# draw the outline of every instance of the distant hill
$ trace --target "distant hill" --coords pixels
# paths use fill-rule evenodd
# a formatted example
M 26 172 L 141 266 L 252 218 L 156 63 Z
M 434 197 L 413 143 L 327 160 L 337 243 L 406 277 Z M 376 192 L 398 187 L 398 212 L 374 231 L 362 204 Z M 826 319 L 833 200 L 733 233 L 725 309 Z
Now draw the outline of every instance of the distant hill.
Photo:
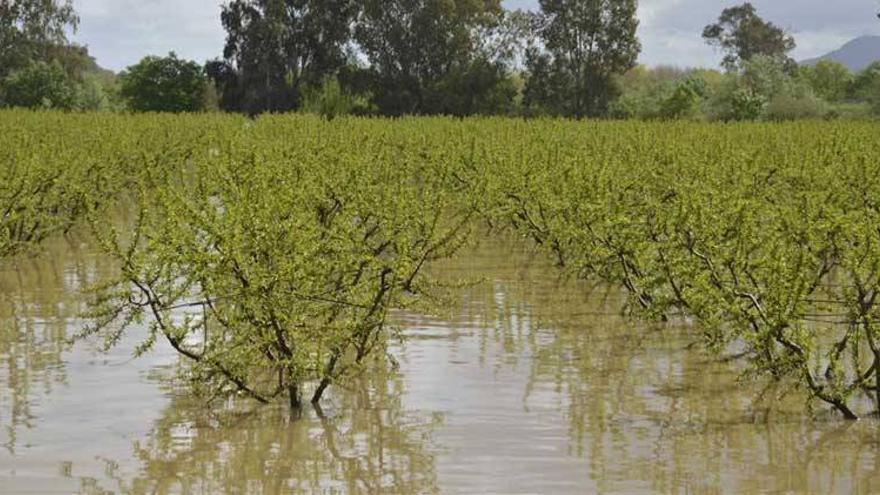
M 880 59 L 880 36 L 861 36 L 850 41 L 838 49 L 822 56 L 802 61 L 801 64 L 811 65 L 823 59 L 829 59 L 837 61 L 845 65 L 852 71 L 859 71 L 863 69 L 872 62 Z

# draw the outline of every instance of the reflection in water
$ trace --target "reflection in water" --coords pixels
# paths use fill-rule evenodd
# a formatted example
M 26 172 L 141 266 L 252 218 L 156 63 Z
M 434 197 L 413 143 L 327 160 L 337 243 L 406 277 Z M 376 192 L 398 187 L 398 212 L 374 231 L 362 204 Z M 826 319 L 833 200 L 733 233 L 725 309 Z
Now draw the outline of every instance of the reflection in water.
M 67 341 L 70 329 L 75 327 L 75 320 L 80 311 L 77 288 L 85 279 L 85 273 L 96 273 L 95 266 L 89 267 L 76 240 L 60 239 L 50 245 L 46 256 L 37 259 L 24 255 L 0 265 L 0 389 L 0 423 L 5 429 L 0 435 L 0 443 L 9 453 L 14 454 L 17 446 L 17 433 L 20 428 L 33 428 L 36 420 L 32 407 L 35 394 L 50 395 L 57 384 L 64 384 L 66 377 L 62 354 L 68 347 Z
M 619 317 L 623 294 L 606 288 L 559 280 L 549 263 L 521 248 L 505 250 L 493 241 L 442 269 L 452 278 L 485 273 L 494 283 L 472 290 L 450 336 L 443 331 L 444 322 L 438 322 L 437 348 L 421 354 L 442 354 L 445 346 L 456 350 L 446 367 L 468 369 L 463 375 L 444 376 L 443 380 L 457 384 L 458 392 L 448 391 L 450 397 L 484 393 L 469 412 L 463 403 L 449 403 L 448 427 L 437 435 L 438 443 L 461 452 L 474 452 L 474 443 L 465 438 L 450 439 L 444 433 L 462 423 L 462 429 L 480 422 L 460 415 L 461 410 L 505 422 L 503 431 L 516 433 L 498 441 L 483 470 L 499 472 L 484 488 L 500 491 L 609 492 L 742 492 L 765 491 L 874 493 L 880 490 L 880 440 L 875 419 L 851 424 L 820 410 L 812 418 L 804 412 L 805 397 L 796 392 L 781 396 L 764 384 L 740 381 L 742 369 L 734 359 L 720 359 L 697 350 L 691 345 L 698 336 L 686 326 L 637 324 Z M 519 403 L 493 404 L 500 390 L 522 379 Z M 514 463 L 527 458 L 522 467 L 539 466 L 520 480 L 515 469 L 497 469 L 499 459 Z M 442 486 L 447 463 L 462 464 L 465 460 L 439 457 L 438 466 Z M 468 431 L 488 442 L 485 429 L 473 428 Z M 425 384 L 411 383 L 412 394 L 420 394 Z M 420 379 L 418 371 L 406 370 L 410 382 Z M 581 473 L 574 472 L 566 465 L 576 458 Z M 564 449 L 554 428 L 564 428 Z M 480 374 L 477 363 L 493 372 Z M 431 325 L 414 317 L 412 323 Z M 532 431 L 522 431 L 531 421 Z M 511 475 L 516 481 L 505 486 Z
M 397 316 L 409 340 L 393 350 L 400 363 L 399 372 L 369 371 L 362 378 L 335 389 L 323 416 L 309 410 L 302 419 L 293 419 L 284 406 L 258 407 L 246 402 L 210 405 L 158 384 L 173 371 L 174 354 L 160 350 L 141 360 L 128 361 L 134 340 L 105 357 L 80 343 L 69 350 L 62 342 L 76 330 L 80 282 L 108 270 L 91 251 L 63 246 L 38 259 L 23 260 L 17 268 L 4 268 L 0 284 L 0 417 L 6 429 L 0 459 L 0 491 L 111 493 L 484 493 L 687 492 L 698 493 L 771 491 L 872 493 L 880 491 L 880 442 L 875 419 L 847 424 L 821 410 L 809 418 L 797 393 L 757 400 L 762 385 L 737 380 L 741 370 L 735 360 L 724 361 L 689 348 L 695 335 L 688 327 L 640 325 L 618 317 L 621 300 L 618 291 L 556 279 L 557 270 L 516 241 L 494 239 L 432 269 L 447 280 L 482 277 L 487 281 L 463 292 L 460 305 L 441 317 L 406 314 Z
M 428 493 L 437 491 L 431 433 L 443 422 L 440 415 L 426 416 L 407 413 L 400 402 L 402 381 L 389 379 L 386 373 L 375 372 L 351 384 L 351 391 L 339 395 L 332 411 L 320 414 L 311 411 L 301 418 L 292 418 L 284 404 L 242 410 L 233 403 L 212 411 L 201 402 L 179 396 L 175 398 L 145 440 L 134 442 L 134 455 L 140 462 L 140 472 L 130 480 L 115 474 L 116 466 L 109 468 L 115 480 L 110 490 L 97 479 L 84 480 L 83 491 L 90 493 L 118 492 L 123 493 L 383 493 L 387 492 Z

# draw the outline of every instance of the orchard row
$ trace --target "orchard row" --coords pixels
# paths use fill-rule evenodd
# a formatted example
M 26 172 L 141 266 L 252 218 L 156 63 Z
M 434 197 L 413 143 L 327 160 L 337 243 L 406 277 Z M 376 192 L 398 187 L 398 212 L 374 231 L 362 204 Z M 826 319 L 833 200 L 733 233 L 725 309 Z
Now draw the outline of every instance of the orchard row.
M 851 419 L 880 410 L 880 150 L 877 124 L 816 122 L 730 125 L 691 123 L 581 122 L 550 120 L 409 118 L 324 120 L 308 116 L 266 116 L 253 121 L 238 116 L 70 115 L 11 111 L 0 115 L 0 257 L 35 249 L 43 239 L 79 225 L 88 226 L 97 243 L 118 261 L 119 277 L 96 290 L 86 335 L 98 334 L 111 346 L 132 326 L 143 323 L 148 331 L 139 352 L 164 339 L 192 363 L 187 374 L 194 387 L 215 393 L 241 393 L 263 402 L 286 396 L 294 408 L 320 399 L 327 387 L 359 372 L 370 358 L 384 356 L 385 344 L 396 334 L 387 317 L 392 308 L 429 311 L 441 289 L 424 270 L 432 261 L 450 256 L 486 226 L 509 229 L 541 247 L 562 269 L 577 277 L 622 287 L 630 297 L 626 310 L 634 317 L 692 324 L 710 349 L 742 356 L 750 375 L 784 391 L 800 389 Z M 113 220 L 122 209 L 130 220 Z

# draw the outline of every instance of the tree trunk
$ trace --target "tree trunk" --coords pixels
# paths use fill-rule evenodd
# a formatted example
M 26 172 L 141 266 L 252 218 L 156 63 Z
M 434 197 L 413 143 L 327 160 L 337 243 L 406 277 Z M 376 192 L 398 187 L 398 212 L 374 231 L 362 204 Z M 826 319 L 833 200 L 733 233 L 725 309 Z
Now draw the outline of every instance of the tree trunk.
M 302 401 L 298 384 L 289 384 L 288 387 L 288 391 L 290 406 L 292 410 L 298 410 L 302 408 Z
M 323 394 L 332 382 L 328 377 L 324 377 L 321 381 L 318 386 L 315 390 L 312 397 L 311 402 L 313 405 L 318 404 Z
M 874 354 L 874 363 L 875 385 L 875 401 L 877 409 L 877 414 L 880 418 L 880 351 L 876 351 Z
M 836 401 L 831 404 L 837 409 L 837 410 L 841 412 L 846 420 L 856 421 L 860 418 L 848 407 L 844 401 Z

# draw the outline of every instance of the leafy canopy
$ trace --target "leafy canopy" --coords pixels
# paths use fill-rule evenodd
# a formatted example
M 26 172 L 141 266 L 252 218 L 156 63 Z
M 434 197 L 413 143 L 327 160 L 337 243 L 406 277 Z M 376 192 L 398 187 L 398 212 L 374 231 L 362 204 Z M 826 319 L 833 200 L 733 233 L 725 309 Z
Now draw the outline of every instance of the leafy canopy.
M 1 0 L 0 5 L 0 80 L 11 72 L 26 67 L 31 60 L 49 60 L 48 54 L 52 47 L 67 44 L 66 29 L 75 30 L 80 20 L 75 12 L 71 0 Z
M 252 113 L 292 110 L 299 107 L 304 87 L 318 87 L 327 77 L 335 74 L 347 61 L 346 49 L 351 37 L 351 24 L 358 7 L 354 0 L 233 0 L 223 6 L 221 18 L 227 36 L 222 60 L 211 62 L 208 68 L 209 74 L 221 90 L 224 108 Z
M 201 109 L 207 81 L 202 68 L 197 63 L 179 59 L 172 51 L 167 57 L 147 56 L 135 65 L 128 67 L 121 77 L 121 95 L 127 102 L 130 109 L 137 111 L 153 111 L 176 112 L 196 111 Z
M 531 47 L 525 61 L 529 77 L 525 91 L 525 104 L 547 113 L 573 116 L 578 118 L 603 115 L 618 92 L 613 78 L 634 67 L 641 47 L 636 35 L 638 21 L 636 16 L 637 4 L 636 0 L 541 0 L 539 13 L 534 16 L 535 28 L 544 48 Z
M 751 3 L 747 2 L 740 5 L 724 9 L 716 22 L 705 27 L 702 36 L 707 43 L 720 49 L 725 53 L 721 63 L 725 68 L 731 71 L 735 70 L 754 56 L 759 55 L 788 60 L 787 54 L 796 47 L 794 38 L 771 22 L 763 20 L 757 13 L 756 9 Z

